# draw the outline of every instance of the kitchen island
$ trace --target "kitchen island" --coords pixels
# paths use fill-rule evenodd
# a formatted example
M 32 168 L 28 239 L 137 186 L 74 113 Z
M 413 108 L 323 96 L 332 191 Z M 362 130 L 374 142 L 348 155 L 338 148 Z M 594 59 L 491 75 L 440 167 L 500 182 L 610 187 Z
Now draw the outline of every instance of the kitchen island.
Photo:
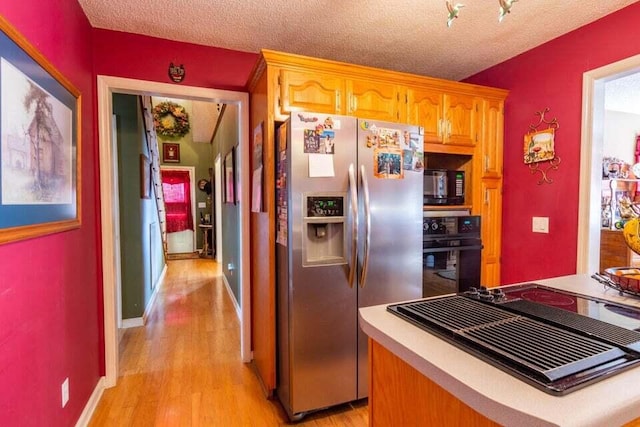
M 360 309 L 360 326 L 369 337 L 370 375 L 369 408 L 371 426 L 390 425 L 414 426 L 425 425 L 586 426 L 640 425 L 640 367 L 633 368 L 562 396 L 552 396 L 462 350 L 442 339 L 388 312 L 385 304 Z M 640 298 L 619 295 L 616 290 L 608 289 L 586 275 L 574 275 L 537 281 L 535 283 L 576 293 L 609 300 L 622 304 L 640 307 Z

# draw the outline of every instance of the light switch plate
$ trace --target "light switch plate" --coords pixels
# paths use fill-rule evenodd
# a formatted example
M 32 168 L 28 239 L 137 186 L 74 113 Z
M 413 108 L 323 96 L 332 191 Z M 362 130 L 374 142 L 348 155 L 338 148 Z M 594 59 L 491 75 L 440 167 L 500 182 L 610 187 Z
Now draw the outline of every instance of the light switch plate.
M 533 217 L 532 220 L 532 231 L 536 233 L 549 233 L 549 218 L 547 217 Z
M 206 202 L 198 202 L 198 208 L 202 209 L 205 208 L 206 208 Z

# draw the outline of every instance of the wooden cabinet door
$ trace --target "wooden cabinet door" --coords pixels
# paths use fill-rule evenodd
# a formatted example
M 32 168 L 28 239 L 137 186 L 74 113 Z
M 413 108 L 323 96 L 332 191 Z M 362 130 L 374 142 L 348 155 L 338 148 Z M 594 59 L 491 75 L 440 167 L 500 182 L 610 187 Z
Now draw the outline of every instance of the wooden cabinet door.
M 478 135 L 477 136 L 478 99 L 470 95 L 446 94 L 444 97 L 444 116 L 445 120 L 444 139 L 445 143 L 453 145 L 464 145 L 471 146 L 475 145 Z
M 503 162 L 503 143 L 504 121 L 504 104 L 502 100 L 488 99 L 483 102 L 482 142 L 481 143 L 482 178 L 499 178 L 502 176 Z
M 498 286 L 500 282 L 501 231 L 502 205 L 502 179 L 482 179 L 481 184 L 481 194 L 482 196 L 480 212 L 481 218 L 481 235 L 483 247 L 482 253 L 481 284 L 488 286 Z
M 287 115 L 295 111 L 306 111 L 331 114 L 343 114 L 342 104 L 344 100 L 345 84 L 344 79 L 331 75 L 306 71 L 288 70 L 284 69 L 280 70 L 279 79 L 280 92 L 279 109 L 281 114 Z
M 418 88 L 407 88 L 407 123 L 423 127 L 424 133 L 424 143 L 442 143 L 443 111 L 444 95 L 441 91 Z
M 401 86 L 394 84 L 370 80 L 348 80 L 346 84 L 348 97 L 345 114 L 362 118 L 380 120 L 394 122 L 399 122 L 400 116 L 399 105 Z

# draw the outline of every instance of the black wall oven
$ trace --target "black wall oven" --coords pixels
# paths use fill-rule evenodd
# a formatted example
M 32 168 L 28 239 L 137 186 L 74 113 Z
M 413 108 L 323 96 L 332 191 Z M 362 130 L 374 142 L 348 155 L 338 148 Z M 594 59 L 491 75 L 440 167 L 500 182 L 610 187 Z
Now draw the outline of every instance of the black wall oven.
M 465 291 L 472 287 L 480 287 L 480 272 L 482 244 L 480 234 L 480 216 L 464 216 L 426 217 L 423 220 L 423 297 L 428 297 Z

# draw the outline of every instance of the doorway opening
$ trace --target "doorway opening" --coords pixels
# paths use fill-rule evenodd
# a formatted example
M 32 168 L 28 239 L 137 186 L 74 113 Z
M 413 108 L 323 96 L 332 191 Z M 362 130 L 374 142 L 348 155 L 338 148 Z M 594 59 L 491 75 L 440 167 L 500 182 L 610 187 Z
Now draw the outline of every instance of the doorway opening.
M 600 262 L 601 204 L 602 182 L 603 140 L 605 121 L 605 83 L 640 72 L 640 54 L 632 57 L 586 72 L 583 76 L 583 98 L 581 140 L 580 188 L 579 204 L 577 260 L 576 270 L 577 274 L 592 274 L 599 271 Z
M 196 236 L 196 223 L 195 172 L 195 168 L 191 166 L 184 167 L 170 166 L 161 166 L 161 175 L 166 214 L 167 240 L 167 251 L 168 259 L 172 259 L 171 255 L 184 254 L 195 254 L 197 249 Z
M 116 231 L 118 213 L 116 195 L 116 187 L 117 165 L 111 121 L 112 108 L 112 97 L 114 93 L 162 96 L 236 105 L 238 109 L 238 143 L 239 149 L 237 177 L 237 185 L 240 190 L 247 186 L 249 165 L 248 151 L 249 143 L 248 133 L 249 123 L 247 93 L 177 85 L 107 76 L 97 76 L 98 117 L 100 169 L 101 223 L 103 272 L 104 333 L 105 349 L 105 387 L 115 386 L 118 374 L 118 322 L 116 293 L 118 277 L 118 270 L 115 262 L 119 243 Z M 240 211 L 239 240 L 240 262 L 238 269 L 238 281 L 240 289 L 241 357 L 245 363 L 251 360 L 250 340 L 249 237 L 249 210 L 248 191 L 238 191 Z

